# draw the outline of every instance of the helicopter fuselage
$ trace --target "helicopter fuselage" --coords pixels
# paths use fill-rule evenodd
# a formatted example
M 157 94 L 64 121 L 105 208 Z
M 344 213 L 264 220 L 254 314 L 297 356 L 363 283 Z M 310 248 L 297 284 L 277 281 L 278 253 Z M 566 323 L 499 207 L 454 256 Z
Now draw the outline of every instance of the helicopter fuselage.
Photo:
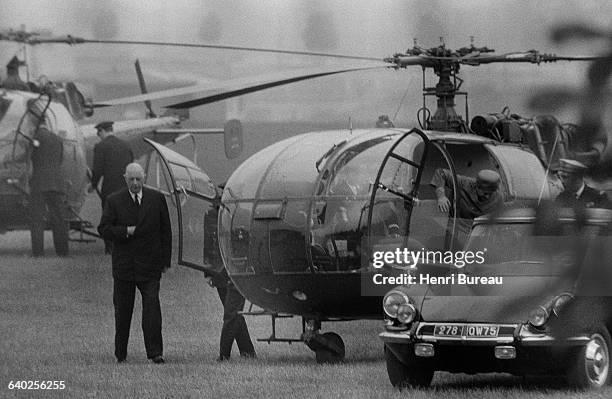
M 26 112 L 28 102 L 37 98 L 37 93 L 0 89 L 0 231 L 14 230 L 28 228 L 29 222 L 27 200 L 30 190 L 29 181 L 31 173 L 31 163 L 29 156 L 33 144 L 31 140 L 33 133 L 30 129 L 23 129 L 18 132 L 21 119 Z M 74 218 L 78 215 L 85 198 L 87 179 L 87 166 L 85 154 L 85 141 L 80 127 L 63 104 L 55 101 L 51 101 L 45 113 L 45 121 L 50 131 L 60 137 L 63 144 L 63 154 L 61 166 L 65 181 L 66 200 Z
M 402 246 L 408 241 L 417 249 L 446 250 L 460 247 L 456 241 L 459 221 L 453 216 L 439 211 L 434 190 L 430 183 L 436 168 L 447 168 L 455 175 L 475 176 L 481 169 L 497 170 L 503 179 L 500 189 L 505 202 L 531 201 L 551 197 L 551 185 L 545 169 L 536 155 L 526 146 L 504 143 L 478 135 L 428 131 L 418 133 L 401 129 L 372 129 L 368 130 L 344 130 L 308 133 L 283 140 L 253 155 L 234 172 L 225 186 L 219 220 L 219 241 L 224 263 L 232 280 L 247 299 L 267 310 L 315 318 L 319 320 L 381 318 L 380 299 L 389 286 L 372 286 L 373 276 L 379 271 L 371 265 L 372 250 Z

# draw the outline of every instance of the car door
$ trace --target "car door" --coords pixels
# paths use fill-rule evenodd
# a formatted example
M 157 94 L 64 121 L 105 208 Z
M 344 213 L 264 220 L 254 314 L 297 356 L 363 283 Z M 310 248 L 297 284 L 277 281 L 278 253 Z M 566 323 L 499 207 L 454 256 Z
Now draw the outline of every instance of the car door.
M 145 138 L 144 140 L 155 149 L 147 163 L 147 177 L 145 183 L 163 193 L 169 198 L 177 213 L 178 235 L 178 263 L 182 265 L 207 272 L 213 270 L 209 263 L 212 254 L 218 253 L 218 243 L 216 239 L 218 204 L 218 197 L 215 185 L 208 176 L 197 165 L 187 158 L 154 141 Z

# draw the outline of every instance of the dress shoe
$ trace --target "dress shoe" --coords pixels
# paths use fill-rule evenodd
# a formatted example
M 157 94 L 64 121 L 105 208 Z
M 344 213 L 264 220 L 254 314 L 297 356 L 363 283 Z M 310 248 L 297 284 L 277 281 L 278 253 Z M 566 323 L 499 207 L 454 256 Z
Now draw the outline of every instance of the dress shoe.
M 254 352 L 244 352 L 239 355 L 243 358 L 250 358 L 254 359 L 257 358 L 256 353 Z
M 122 358 L 117 358 L 117 363 L 122 363 L 126 362 L 126 358 L 124 357 Z
M 157 364 L 161 364 L 165 363 L 165 360 L 162 355 L 157 355 L 151 359 L 153 363 Z
M 218 356 L 220 357 L 216 358 L 216 361 L 219 362 L 229 361 L 230 359 L 230 357 L 228 356 Z

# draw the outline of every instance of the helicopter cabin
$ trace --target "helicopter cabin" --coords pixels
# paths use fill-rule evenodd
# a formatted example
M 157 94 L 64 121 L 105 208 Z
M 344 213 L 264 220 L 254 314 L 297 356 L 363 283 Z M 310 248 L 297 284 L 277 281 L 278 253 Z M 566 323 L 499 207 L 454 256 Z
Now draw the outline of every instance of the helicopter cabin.
M 448 249 L 453 247 L 457 222 L 451 213 L 445 214 L 438 209 L 432 178 L 438 168 L 449 169 L 453 175 L 475 176 L 481 169 L 492 169 L 500 174 L 502 181 L 500 189 L 505 202 L 548 198 L 550 194 L 545 171 L 540 161 L 530 149 L 475 135 L 428 131 L 393 129 L 373 129 L 369 130 L 341 130 L 302 134 L 276 143 L 250 157 L 232 174 L 225 187 L 220 215 L 219 238 L 224 261 L 230 275 L 237 274 L 358 273 L 368 268 L 368 247 L 394 245 L 404 239 L 419 249 Z
M 33 143 L 34 132 L 40 116 L 43 115 L 45 125 L 61 138 L 64 145 L 62 167 L 66 180 L 66 198 L 70 207 L 77 212 L 82 207 L 83 197 L 81 189 L 86 178 L 86 169 L 83 138 L 79 127 L 67 109 L 61 103 L 51 100 L 45 95 L 19 91 L 0 89 L 0 229 L 6 230 L 27 228 L 28 212 L 23 199 L 29 192 L 29 180 L 31 167 L 28 154 Z

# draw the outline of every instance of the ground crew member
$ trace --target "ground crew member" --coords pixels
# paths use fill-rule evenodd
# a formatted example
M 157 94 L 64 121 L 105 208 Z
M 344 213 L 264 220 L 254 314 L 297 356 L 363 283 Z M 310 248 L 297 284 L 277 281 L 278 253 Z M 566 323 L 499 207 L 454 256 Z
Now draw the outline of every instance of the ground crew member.
M 587 170 L 587 166 L 578 161 L 570 159 L 560 159 L 557 174 L 563 185 L 564 189 L 554 201 L 562 207 L 572 207 L 580 206 L 586 208 L 612 208 L 612 204 L 604 191 L 600 191 L 586 185 L 584 178 Z
M 436 169 L 430 185 L 435 186 L 439 210 L 457 218 L 454 248 L 461 249 L 465 243 L 471 229 L 474 218 L 494 211 L 503 205 L 503 199 L 499 189 L 501 179 L 499 174 L 492 170 L 481 170 L 475 178 L 457 175 L 457 193 L 453 193 L 453 184 L 452 173 L 447 169 Z M 454 210 L 448 197 L 455 198 L 456 203 L 457 215 L 453 215 Z
M 101 141 L 94 146 L 94 153 L 91 183 L 87 191 L 92 192 L 97 186 L 102 178 L 102 187 L 99 193 L 103 210 L 106 198 L 112 193 L 125 188 L 125 181 L 123 175 L 126 166 L 131 163 L 134 159 L 133 153 L 128 144 L 114 135 L 113 130 L 113 122 L 107 121 L 96 124 L 97 133 Z M 107 254 L 111 253 L 112 242 L 105 240 L 105 251 Z
M 19 66 L 26 64 L 15 56 L 9 61 L 6 67 L 7 69 L 7 77 L 2 84 L 2 87 L 6 89 L 26 91 L 30 91 L 30 88 L 27 83 L 22 80 L 19 75 Z

